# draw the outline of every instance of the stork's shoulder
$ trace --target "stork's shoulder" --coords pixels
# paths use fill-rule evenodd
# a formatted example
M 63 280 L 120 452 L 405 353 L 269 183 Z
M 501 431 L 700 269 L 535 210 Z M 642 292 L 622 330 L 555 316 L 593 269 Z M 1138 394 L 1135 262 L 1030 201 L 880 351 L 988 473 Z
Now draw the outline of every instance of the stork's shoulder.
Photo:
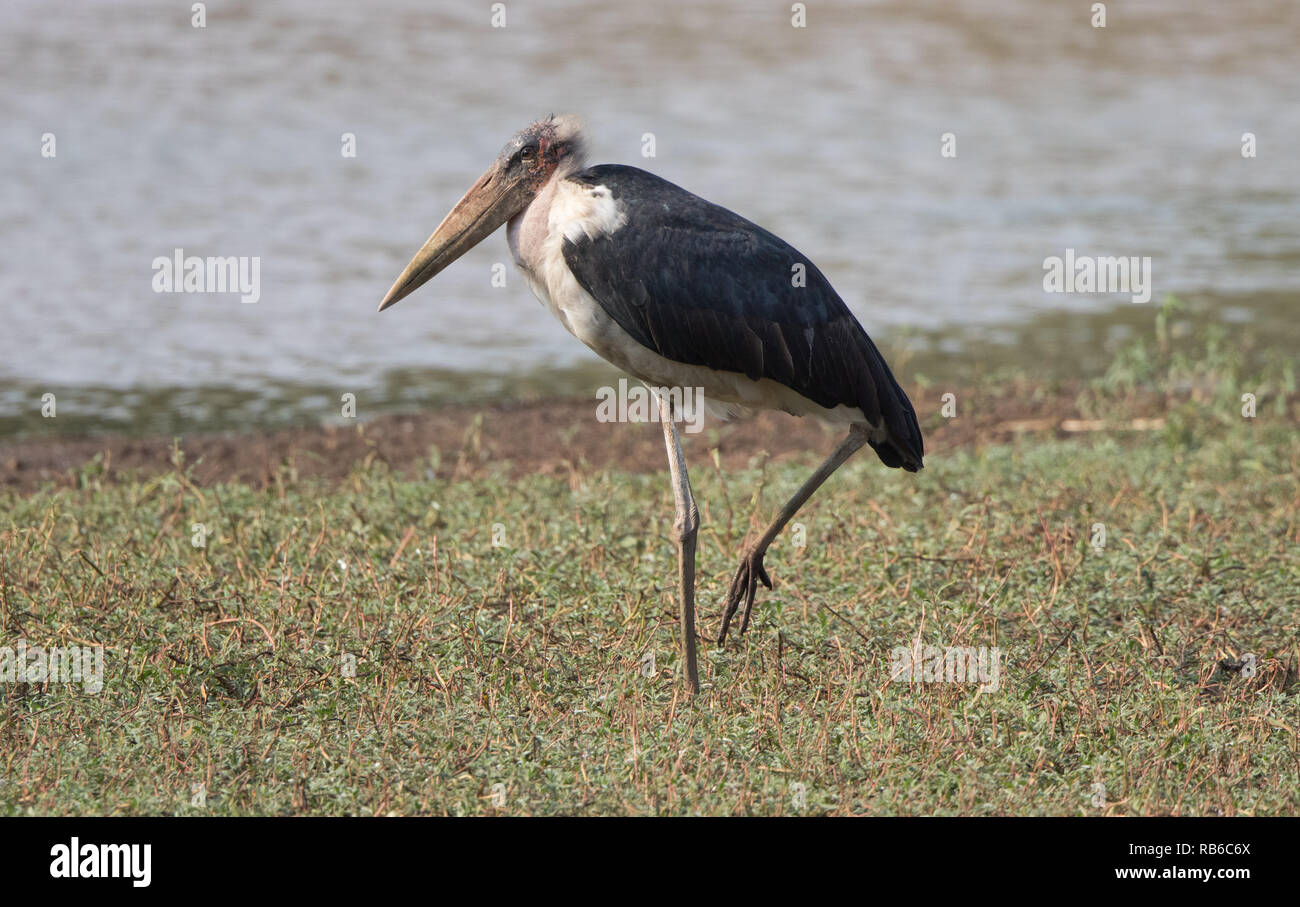
M 618 197 L 627 199 L 630 203 L 657 195 L 666 197 L 685 196 L 703 201 L 686 190 L 654 174 L 636 167 L 613 164 L 603 164 L 589 167 L 569 176 L 569 180 L 592 187 L 605 186 Z
M 693 255 L 708 259 L 724 256 L 736 262 L 763 259 L 781 261 L 804 260 L 799 252 L 778 236 L 734 212 L 645 170 L 619 164 L 600 164 L 568 177 L 587 191 L 605 193 L 625 219 L 629 234 L 635 236 L 642 255 L 659 252 L 674 256 Z
M 824 322 L 847 314 L 847 309 L 815 265 L 783 239 L 736 213 L 645 170 L 625 165 L 596 165 L 565 178 L 572 196 L 600 201 L 607 230 L 585 227 L 597 219 L 585 219 L 583 227 L 565 228 L 563 254 L 578 280 L 598 299 L 612 307 L 633 297 L 640 299 L 653 287 L 657 301 L 702 309 L 717 307 L 735 313 L 743 309 L 756 316 L 762 311 L 784 321 Z M 796 265 L 807 277 L 797 293 L 790 275 Z
M 655 174 L 633 166 L 606 164 L 591 167 L 572 175 L 567 179 L 592 190 L 605 190 L 626 214 L 643 226 L 676 228 L 700 231 L 744 233 L 781 242 L 778 238 L 739 215 Z

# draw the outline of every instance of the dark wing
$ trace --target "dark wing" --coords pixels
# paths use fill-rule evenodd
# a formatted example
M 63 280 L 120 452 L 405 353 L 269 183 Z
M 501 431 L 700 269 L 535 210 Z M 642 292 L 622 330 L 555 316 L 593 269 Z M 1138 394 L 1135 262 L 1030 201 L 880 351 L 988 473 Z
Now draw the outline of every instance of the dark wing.
M 782 239 L 734 213 L 643 170 L 619 165 L 600 165 L 568 178 L 585 184 L 605 186 L 623 204 L 628 223 L 612 234 L 564 241 L 564 257 L 579 282 L 624 330 L 640 343 L 667 359 L 777 381 L 823 407 L 859 407 L 868 421 L 888 428 L 889 440 L 871 443 L 885 464 L 915 470 L 922 465 L 923 443 L 913 408 L 870 338 L 816 266 Z M 796 264 L 803 265 L 805 286 L 793 285 Z

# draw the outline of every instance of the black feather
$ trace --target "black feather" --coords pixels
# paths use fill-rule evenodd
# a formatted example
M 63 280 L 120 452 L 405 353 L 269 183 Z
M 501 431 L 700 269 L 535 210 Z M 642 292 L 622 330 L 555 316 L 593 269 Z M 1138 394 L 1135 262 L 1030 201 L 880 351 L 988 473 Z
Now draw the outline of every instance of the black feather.
M 785 241 L 738 215 L 638 168 L 602 164 L 567 178 L 580 183 L 605 186 L 622 205 L 628 222 L 613 234 L 564 242 L 564 257 L 579 282 L 619 326 L 641 344 L 670 360 L 777 381 L 825 408 L 844 405 L 861 409 L 866 421 L 887 428 L 888 438 L 870 443 L 886 466 L 920 469 L 925 448 L 912 406 L 864 329 L 815 265 Z M 793 286 L 794 265 L 803 265 L 805 286 Z

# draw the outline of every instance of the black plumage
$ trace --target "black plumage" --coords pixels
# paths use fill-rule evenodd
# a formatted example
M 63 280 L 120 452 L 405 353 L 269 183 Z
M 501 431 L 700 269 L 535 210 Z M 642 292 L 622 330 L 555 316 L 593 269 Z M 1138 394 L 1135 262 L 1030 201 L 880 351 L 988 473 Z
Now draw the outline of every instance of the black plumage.
M 887 437 L 869 441 L 885 465 L 915 471 L 922 467 L 923 439 L 911 404 L 868 335 L 817 267 L 785 241 L 744 218 L 645 171 L 622 165 L 599 165 L 567 178 L 584 184 L 607 187 L 622 204 L 628 222 L 613 234 L 564 241 L 564 258 L 579 282 L 619 326 L 638 342 L 669 360 L 776 381 L 823 407 L 845 406 L 860 408 L 867 422 L 885 428 Z M 795 265 L 804 265 L 804 286 L 794 286 Z

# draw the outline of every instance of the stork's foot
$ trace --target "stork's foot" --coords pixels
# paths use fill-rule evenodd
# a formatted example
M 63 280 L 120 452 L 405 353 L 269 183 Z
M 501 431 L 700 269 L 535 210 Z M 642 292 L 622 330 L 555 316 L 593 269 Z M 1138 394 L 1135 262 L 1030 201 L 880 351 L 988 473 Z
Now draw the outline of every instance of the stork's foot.
M 717 641 L 721 646 L 725 641 L 730 623 L 742 600 L 745 604 L 740 631 L 741 636 L 747 630 L 755 597 L 757 585 L 760 580 L 770 591 L 772 583 L 763 565 L 764 551 L 751 551 L 744 556 L 730 587 L 724 606 L 724 613 Z

